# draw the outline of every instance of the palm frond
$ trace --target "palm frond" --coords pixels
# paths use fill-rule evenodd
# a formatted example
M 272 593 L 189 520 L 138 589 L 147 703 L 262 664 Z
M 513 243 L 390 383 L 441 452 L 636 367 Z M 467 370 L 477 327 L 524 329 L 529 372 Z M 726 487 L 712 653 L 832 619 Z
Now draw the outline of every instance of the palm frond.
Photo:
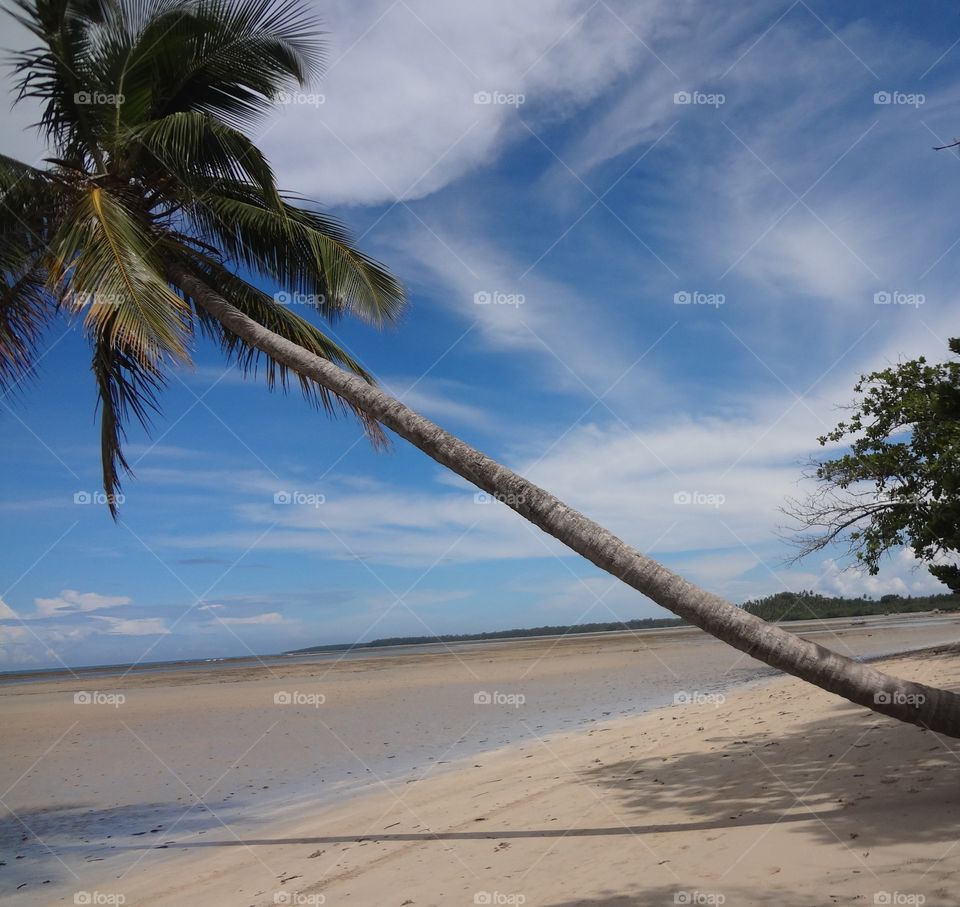
M 375 383 L 371 374 L 347 351 L 314 325 L 271 296 L 230 272 L 212 259 L 194 259 L 189 267 L 207 286 L 251 318 L 270 330 L 314 354 L 352 372 L 371 384 Z M 202 332 L 216 341 L 228 357 L 236 361 L 245 374 L 256 374 L 262 364 L 268 388 L 289 390 L 291 378 L 295 377 L 306 399 L 329 413 L 348 410 L 361 422 L 368 437 L 375 447 L 388 447 L 387 438 L 379 424 L 365 413 L 334 395 L 321 385 L 288 369 L 225 328 L 220 322 L 209 317 L 201 306 L 195 306 L 196 316 Z
M 295 197 L 282 194 L 280 208 L 271 208 L 258 199 L 256 193 L 240 185 L 218 186 L 197 201 L 188 211 L 199 233 L 237 263 L 310 301 L 324 317 L 334 319 L 345 314 L 352 314 L 378 326 L 398 321 L 405 304 L 405 294 L 402 286 L 386 268 L 357 248 L 346 230 L 335 218 L 297 206 Z
M 319 72 L 324 54 L 315 16 L 306 3 L 267 0 L 195 0 L 153 22 L 136 37 L 124 66 L 123 81 L 125 100 L 124 121 L 130 123 L 180 112 L 200 111 L 212 114 L 226 124 L 243 129 L 273 110 L 273 100 L 292 81 L 303 86 Z
M 56 289 L 62 299 L 73 308 L 86 312 L 86 325 L 92 332 L 125 349 L 143 363 L 158 363 L 165 358 L 176 361 L 188 361 L 189 312 L 181 299 L 169 287 L 162 274 L 155 250 L 156 240 L 118 198 L 98 187 L 83 193 L 50 242 L 52 262 L 50 272 L 58 282 Z
M 171 176 L 181 184 L 189 187 L 203 180 L 249 183 L 256 187 L 268 203 L 280 203 L 272 169 L 260 150 L 242 133 L 222 123 L 208 114 L 198 111 L 183 111 L 165 116 L 124 132 L 121 141 L 131 154 L 139 147 L 160 166 L 158 177 Z M 149 163 L 141 162 L 140 169 L 149 171 Z
M 115 517 L 121 477 L 130 470 L 122 448 L 130 419 L 146 424 L 169 367 L 188 361 L 195 326 L 215 340 L 247 372 L 259 372 L 271 388 L 288 389 L 297 383 L 311 402 L 329 411 L 353 411 L 376 445 L 387 443 L 380 425 L 311 379 L 296 375 L 223 327 L 167 281 L 169 262 L 179 262 L 237 308 L 278 335 L 372 382 L 369 372 L 325 331 L 278 300 L 282 290 L 330 321 L 350 313 L 378 326 L 398 320 L 405 302 L 403 287 L 382 265 L 361 251 L 338 220 L 313 210 L 303 198 L 279 193 L 271 167 L 249 136 L 249 125 L 273 109 L 280 92 L 294 84 L 303 86 L 320 71 L 324 50 L 309 0 L 10 0 L 14 17 L 30 31 L 36 45 L 13 55 L 16 95 L 40 103 L 39 127 L 51 148 L 43 170 L 0 156 L 0 388 L 16 385 L 33 367 L 44 327 L 61 309 L 81 313 L 92 347 L 100 411 L 104 485 Z
M 0 289 L 0 388 L 7 395 L 33 372 L 38 355 L 40 343 L 44 329 L 56 313 L 56 308 L 46 290 L 45 273 L 37 270 L 28 270 L 8 283 L 6 274 Z
M 7 394 L 32 372 L 43 330 L 56 312 L 55 302 L 46 290 L 46 272 L 41 261 L 46 249 L 45 236 L 49 219 L 55 217 L 59 205 L 52 181 L 41 171 L 8 157 L 0 156 L 0 386 Z
M 157 395 L 163 384 L 161 374 L 141 361 L 139 357 L 106 338 L 111 331 L 93 337 L 93 357 L 91 365 L 97 386 L 101 426 L 101 458 L 104 489 L 111 514 L 116 520 L 121 491 L 121 474 L 131 475 L 132 471 L 123 451 L 123 445 L 126 439 L 126 423 L 134 416 L 144 428 L 149 428 L 150 411 L 157 411 Z
M 84 93 L 94 90 L 90 61 L 95 32 L 110 18 L 111 0 L 13 0 L 10 13 L 41 42 L 36 46 L 11 54 L 18 100 L 32 98 L 41 104 L 41 118 L 37 125 L 50 144 L 58 148 L 62 156 L 81 159 L 96 153 L 95 129 L 88 120 L 97 113 L 97 107 L 83 104 Z

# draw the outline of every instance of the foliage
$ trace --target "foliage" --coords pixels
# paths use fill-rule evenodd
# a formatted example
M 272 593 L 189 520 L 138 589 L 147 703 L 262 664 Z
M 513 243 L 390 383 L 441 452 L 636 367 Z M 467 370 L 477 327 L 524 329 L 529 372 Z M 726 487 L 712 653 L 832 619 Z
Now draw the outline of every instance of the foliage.
M 314 323 L 281 303 L 292 298 L 328 321 L 349 313 L 380 326 L 398 318 L 405 300 L 402 288 L 389 272 L 354 246 L 344 226 L 276 185 L 273 171 L 247 133 L 262 117 L 276 112 L 275 101 L 290 84 L 304 86 L 318 72 L 324 53 L 314 16 L 300 0 L 14 0 L 13 13 L 35 38 L 36 46 L 13 55 L 18 100 L 30 99 L 42 107 L 38 128 L 51 150 L 42 168 L 0 157 L 0 388 L 13 388 L 33 371 L 45 327 L 60 314 L 79 318 L 92 348 L 92 369 L 99 392 L 104 486 L 113 511 L 122 473 L 129 470 L 121 447 L 131 415 L 146 426 L 169 368 L 189 363 L 197 332 L 209 336 L 245 370 L 256 371 L 262 354 L 204 313 L 169 277 L 183 268 L 245 314 L 301 346 L 372 381 L 360 364 Z M 322 407 L 344 406 L 318 385 L 297 376 L 304 394 Z M 265 361 L 267 383 L 286 388 L 290 376 L 281 364 Z M 354 408 L 375 441 L 384 440 L 380 427 Z
M 795 592 L 782 592 L 744 603 L 742 607 L 750 613 L 769 621 L 807 620 L 932 611 L 960 611 L 960 596 L 954 595 L 907 596 L 885 595 L 876 600 L 866 597 L 851 598 L 826 596 L 809 591 Z
M 877 574 L 882 555 L 896 547 L 909 546 L 918 559 L 927 563 L 929 571 L 955 592 L 960 592 L 960 567 L 948 562 L 960 552 L 960 361 L 931 364 L 921 357 L 862 377 L 854 389 L 860 397 L 849 418 L 819 440 L 821 444 L 848 443 L 848 452 L 816 464 L 817 491 L 804 502 L 791 501 L 786 512 L 797 520 L 805 534 L 799 536 L 802 557 L 837 540 L 846 539 L 851 554 L 873 574 Z M 960 340 L 950 340 L 950 351 L 960 355 Z

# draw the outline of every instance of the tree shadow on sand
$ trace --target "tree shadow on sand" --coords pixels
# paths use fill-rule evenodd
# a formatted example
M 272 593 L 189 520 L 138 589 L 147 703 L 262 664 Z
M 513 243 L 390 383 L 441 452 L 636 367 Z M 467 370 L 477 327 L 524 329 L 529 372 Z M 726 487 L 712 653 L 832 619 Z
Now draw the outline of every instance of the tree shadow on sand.
M 960 812 L 960 785 L 956 784 L 960 760 L 960 742 L 838 702 L 824 719 L 793 726 L 787 733 L 761 724 L 747 739 L 722 733 L 723 705 L 718 708 L 716 722 L 705 718 L 701 730 L 709 750 L 664 757 L 651 752 L 634 759 L 594 766 L 580 775 L 587 783 L 616 794 L 628 813 L 620 815 L 630 825 L 631 813 L 648 818 L 662 810 L 680 811 L 685 818 L 674 824 L 678 831 L 700 822 L 725 827 L 789 822 L 795 833 L 808 834 L 834 845 L 857 839 L 857 847 L 920 841 L 954 841 Z M 796 706 L 791 704 L 782 712 L 793 723 Z
M 710 907 L 714 905 L 725 907 L 825 907 L 836 904 L 846 904 L 850 902 L 848 898 L 834 899 L 828 895 L 817 899 L 778 887 L 752 888 L 732 885 L 711 887 L 677 883 L 673 885 L 648 888 L 636 893 L 606 893 L 598 897 L 564 899 L 560 901 L 538 902 L 538 907 L 677 907 L 684 904 L 694 907 Z M 872 899 L 856 901 L 866 907 L 872 907 Z M 924 907 L 939 907 L 928 902 Z

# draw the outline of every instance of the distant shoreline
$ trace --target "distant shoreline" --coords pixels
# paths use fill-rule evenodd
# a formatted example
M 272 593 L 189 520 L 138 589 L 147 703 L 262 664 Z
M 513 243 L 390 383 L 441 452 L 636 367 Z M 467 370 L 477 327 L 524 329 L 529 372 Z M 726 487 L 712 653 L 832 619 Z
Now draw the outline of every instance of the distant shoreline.
M 496 648 L 500 646 L 519 646 L 563 639 L 614 639 L 619 636 L 639 636 L 645 638 L 680 634 L 705 635 L 702 630 L 677 618 L 669 624 L 639 629 L 591 631 L 536 635 L 502 636 L 418 643 L 357 644 L 334 648 L 312 649 L 257 655 L 151 662 L 45 668 L 0 672 L 0 686 L 48 681 L 111 678 L 132 674 L 137 675 L 205 670 L 216 671 L 225 669 L 261 666 L 267 668 L 291 664 L 308 664 L 315 661 L 320 662 L 356 661 L 394 656 L 432 655 L 454 650 L 462 651 L 477 648 Z M 856 626 L 897 626 L 899 621 L 917 622 L 939 619 L 960 619 L 954 612 L 930 611 L 788 621 L 780 622 L 793 631 L 813 636 L 820 627 L 827 633 L 834 629 Z

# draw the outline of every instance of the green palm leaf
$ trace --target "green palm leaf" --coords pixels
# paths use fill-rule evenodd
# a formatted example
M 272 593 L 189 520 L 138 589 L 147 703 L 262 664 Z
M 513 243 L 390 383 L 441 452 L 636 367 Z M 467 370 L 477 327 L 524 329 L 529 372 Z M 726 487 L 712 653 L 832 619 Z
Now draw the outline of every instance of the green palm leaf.
M 286 339 L 372 382 L 364 367 L 316 324 L 277 301 L 283 291 L 328 321 L 350 314 L 379 326 L 396 321 L 405 303 L 402 286 L 383 266 L 357 248 L 344 226 L 302 198 L 279 192 L 270 164 L 249 137 L 249 125 L 274 110 L 279 92 L 315 77 L 324 53 L 314 17 L 305 0 L 12 0 L 14 16 L 30 31 L 37 45 L 13 55 L 18 99 L 30 98 L 42 106 L 38 127 L 52 150 L 43 169 L 0 156 L 0 387 L 13 387 L 33 368 L 46 324 L 61 311 L 80 315 L 93 351 L 92 370 L 98 389 L 104 486 L 114 514 L 121 476 L 130 470 L 122 448 L 130 419 L 147 426 L 169 368 L 189 363 L 196 330 L 217 342 L 225 355 L 272 387 L 288 389 L 294 374 L 211 318 L 170 280 L 172 264 L 182 267 L 245 314 Z M 296 376 L 308 400 L 330 412 L 344 409 L 356 415 L 375 444 L 386 443 L 380 426 L 317 383 Z
M 185 304 L 170 288 L 161 274 L 155 251 L 156 241 L 121 200 L 97 187 L 80 195 L 74 207 L 50 240 L 51 280 L 61 300 L 71 307 L 86 313 L 85 323 L 95 336 L 121 346 L 144 363 L 155 365 L 165 358 L 188 362 L 187 343 L 189 325 Z
M 268 207 L 249 191 L 228 191 L 239 187 L 230 186 L 214 190 L 200 198 L 189 213 L 201 234 L 218 246 L 237 263 L 312 301 L 322 315 L 333 318 L 350 313 L 378 326 L 396 321 L 402 312 L 405 300 L 402 286 L 383 266 L 356 248 L 344 227 L 334 218 L 298 207 L 293 196 L 283 194 L 279 208 Z

